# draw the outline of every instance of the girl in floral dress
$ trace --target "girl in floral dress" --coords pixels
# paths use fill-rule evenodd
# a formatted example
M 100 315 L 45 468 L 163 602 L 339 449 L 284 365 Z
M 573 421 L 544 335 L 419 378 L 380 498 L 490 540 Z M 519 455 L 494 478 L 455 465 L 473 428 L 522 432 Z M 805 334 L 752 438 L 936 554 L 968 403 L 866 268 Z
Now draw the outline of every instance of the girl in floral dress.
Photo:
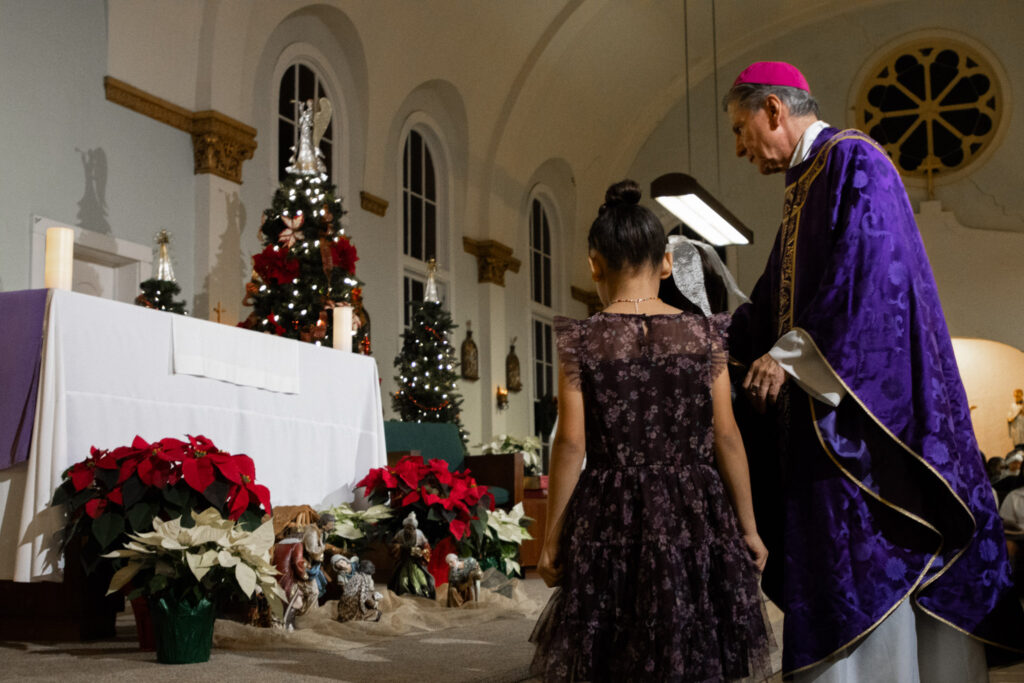
M 557 587 L 530 637 L 537 647 L 531 670 L 544 681 L 733 681 L 768 672 L 768 638 L 757 585 L 767 554 L 754 522 L 745 452 L 732 414 L 725 334 L 728 314 L 705 317 L 668 306 L 657 298 L 660 281 L 672 273 L 660 220 L 639 204 L 640 190 L 632 180 L 612 185 L 589 233 L 589 263 L 604 310 L 585 320 L 555 319 L 560 363 L 558 424 L 551 455 L 547 526 L 538 571 L 548 585 Z

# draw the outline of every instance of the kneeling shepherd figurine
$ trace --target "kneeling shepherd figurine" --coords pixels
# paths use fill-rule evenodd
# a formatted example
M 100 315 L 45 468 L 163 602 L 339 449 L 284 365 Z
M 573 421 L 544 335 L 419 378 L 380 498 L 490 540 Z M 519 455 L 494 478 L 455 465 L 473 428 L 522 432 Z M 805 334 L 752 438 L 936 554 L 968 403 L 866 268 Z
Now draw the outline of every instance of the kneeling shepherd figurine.
M 478 561 L 471 557 L 460 558 L 454 554 L 448 554 L 445 559 L 449 567 L 448 579 L 449 583 L 447 602 L 447 607 L 459 607 L 470 601 L 479 601 L 480 582 L 483 576 Z

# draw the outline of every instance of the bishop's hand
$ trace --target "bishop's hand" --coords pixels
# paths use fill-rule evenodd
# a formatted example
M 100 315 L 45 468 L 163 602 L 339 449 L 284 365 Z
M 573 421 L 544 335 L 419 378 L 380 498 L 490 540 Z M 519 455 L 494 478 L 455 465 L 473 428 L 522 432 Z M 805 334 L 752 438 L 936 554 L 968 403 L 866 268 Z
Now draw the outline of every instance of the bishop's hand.
M 781 389 L 787 379 L 787 374 L 778 363 L 770 355 L 766 354 L 753 362 L 743 382 L 742 387 L 751 403 L 758 412 L 763 414 L 769 405 L 774 405 Z

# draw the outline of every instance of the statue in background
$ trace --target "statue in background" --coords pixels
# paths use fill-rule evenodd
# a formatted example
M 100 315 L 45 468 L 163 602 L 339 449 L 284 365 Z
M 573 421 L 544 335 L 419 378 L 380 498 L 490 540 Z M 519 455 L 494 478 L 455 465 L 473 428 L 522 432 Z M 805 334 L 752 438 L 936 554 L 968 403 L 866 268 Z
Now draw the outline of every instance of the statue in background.
M 446 556 L 446 563 L 449 565 L 447 607 L 459 607 L 470 601 L 479 601 L 480 582 L 483 577 L 478 561 L 471 557 L 460 558 L 456 554 L 452 553 Z
M 434 578 L 428 570 L 431 547 L 424 534 L 418 528 L 418 521 L 415 512 L 410 512 L 403 522 L 403 529 L 396 533 L 391 543 L 391 551 L 397 560 L 396 569 L 387 587 L 398 595 L 409 593 L 418 596 L 434 599 L 436 595 Z
M 290 165 L 285 168 L 286 172 L 304 175 L 313 175 L 326 174 L 327 170 L 323 160 L 324 156 L 318 146 L 332 116 L 332 106 L 328 98 L 320 98 L 315 112 L 313 99 L 300 104 L 299 129 L 299 138 L 297 147 L 292 147 L 293 154 L 290 160 Z
M 1010 439 L 1016 450 L 1024 450 L 1024 390 L 1019 388 L 1014 390 L 1014 401 L 1011 405 L 1007 420 Z
M 515 351 L 515 343 L 517 338 L 513 337 L 506 360 L 506 388 L 513 393 L 521 391 L 522 387 L 520 363 Z
M 471 323 L 467 319 L 466 328 L 466 337 L 461 346 L 461 370 L 462 378 L 468 380 L 473 381 L 479 379 L 479 366 L 478 349 L 472 337 Z
M 274 626 L 289 631 L 293 630 L 295 617 L 306 614 L 318 601 L 318 588 L 316 579 L 309 574 L 309 563 L 305 555 L 305 546 L 301 532 L 294 532 L 293 536 L 280 541 L 274 546 L 273 557 L 274 564 L 280 575 L 278 581 L 287 598 L 284 614 L 280 619 L 274 618 L 273 622 Z
M 382 613 L 379 605 L 383 596 L 375 590 L 372 576 L 376 568 L 371 561 L 359 561 L 358 557 L 346 558 L 339 554 L 331 557 L 331 564 L 337 573 L 338 579 L 342 586 L 342 593 L 337 605 L 337 621 L 379 621 Z

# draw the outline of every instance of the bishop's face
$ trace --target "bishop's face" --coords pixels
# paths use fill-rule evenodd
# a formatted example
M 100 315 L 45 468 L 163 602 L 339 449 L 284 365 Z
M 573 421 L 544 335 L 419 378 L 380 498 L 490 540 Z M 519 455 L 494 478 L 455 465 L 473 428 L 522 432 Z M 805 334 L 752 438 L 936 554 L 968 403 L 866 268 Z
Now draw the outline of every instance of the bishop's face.
M 787 140 L 778 118 L 778 112 L 767 105 L 755 110 L 747 109 L 732 101 L 727 109 L 736 142 L 736 153 L 738 157 L 748 159 L 757 166 L 760 173 L 767 175 L 787 171 L 793 151 Z

